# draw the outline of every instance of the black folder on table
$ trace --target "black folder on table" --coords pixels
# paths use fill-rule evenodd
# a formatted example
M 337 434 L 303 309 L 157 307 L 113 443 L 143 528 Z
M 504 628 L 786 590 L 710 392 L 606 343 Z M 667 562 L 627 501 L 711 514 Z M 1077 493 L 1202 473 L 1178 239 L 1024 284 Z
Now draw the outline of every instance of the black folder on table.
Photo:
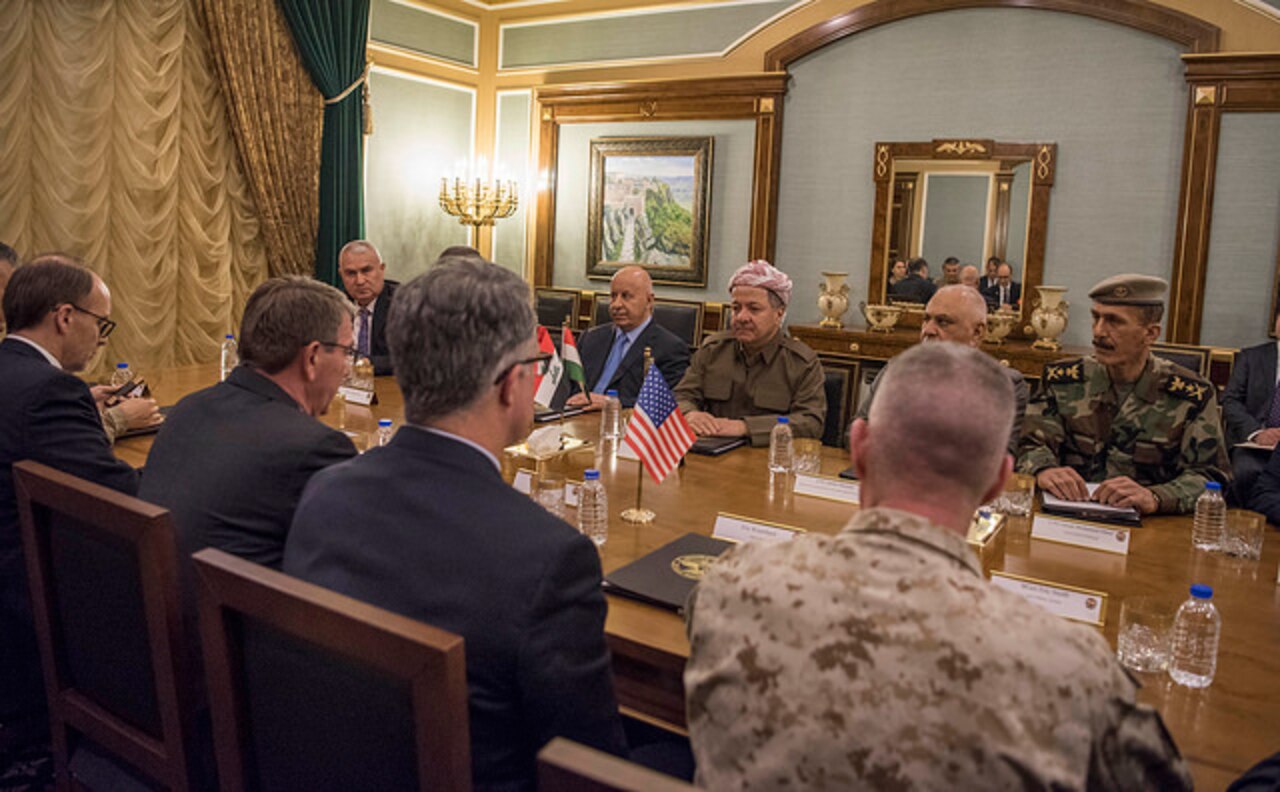
M 603 588 L 607 592 L 681 612 L 690 593 L 708 564 L 734 544 L 700 534 L 688 533 L 604 577 Z
M 736 448 L 747 445 L 748 439 L 744 437 L 701 437 L 696 440 L 690 449 L 690 453 L 712 456 L 718 456 Z
M 569 418 L 583 413 L 587 410 L 582 407 L 568 407 L 559 409 L 535 409 L 534 421 L 537 423 L 545 423 L 557 420 L 561 418 Z
M 118 440 L 134 437 L 158 433 L 164 424 L 162 420 L 160 423 L 144 427 L 126 429 L 126 430 L 116 435 L 115 439 Z M 159 407 L 159 411 L 162 417 L 166 417 L 172 408 L 172 405 Z

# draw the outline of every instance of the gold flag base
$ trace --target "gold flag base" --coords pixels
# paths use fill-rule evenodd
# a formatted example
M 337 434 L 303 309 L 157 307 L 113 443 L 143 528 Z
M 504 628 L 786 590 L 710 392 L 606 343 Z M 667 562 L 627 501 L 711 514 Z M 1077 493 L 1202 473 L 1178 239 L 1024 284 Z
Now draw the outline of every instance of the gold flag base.
M 632 507 L 623 510 L 620 516 L 623 521 L 635 524 L 648 524 L 654 521 L 656 514 L 651 510 L 639 507 Z

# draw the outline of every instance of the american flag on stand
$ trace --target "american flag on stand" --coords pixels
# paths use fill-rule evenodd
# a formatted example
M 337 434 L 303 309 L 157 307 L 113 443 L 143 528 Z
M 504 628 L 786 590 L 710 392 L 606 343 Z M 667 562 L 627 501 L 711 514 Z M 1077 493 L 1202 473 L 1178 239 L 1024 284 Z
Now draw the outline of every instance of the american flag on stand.
M 660 484 L 675 468 L 694 442 L 695 436 L 678 407 L 674 396 L 657 366 L 651 366 L 639 392 L 633 413 L 628 423 L 625 440 L 646 466 L 655 482 Z

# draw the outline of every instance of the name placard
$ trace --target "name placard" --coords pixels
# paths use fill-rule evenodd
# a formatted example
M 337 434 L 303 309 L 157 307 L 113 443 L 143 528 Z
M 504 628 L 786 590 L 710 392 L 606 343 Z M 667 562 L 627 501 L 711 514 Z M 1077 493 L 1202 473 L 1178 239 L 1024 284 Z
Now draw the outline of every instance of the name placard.
M 627 444 L 621 437 L 617 440 L 616 447 L 616 455 L 618 459 L 624 459 L 634 461 L 640 461 L 639 457 L 629 444 Z
M 1105 624 L 1107 593 L 1073 587 L 992 570 L 990 579 L 993 585 L 1019 595 L 1033 604 L 1060 617 L 1101 627 Z
M 346 386 L 340 386 L 338 392 L 346 402 L 368 406 L 375 402 L 375 391 L 359 389 Z
M 1127 555 L 1132 531 L 1125 527 L 1115 528 L 1070 519 L 1039 514 L 1033 519 L 1031 537 L 1121 555 Z
M 517 470 L 511 485 L 518 491 L 529 496 L 532 490 L 533 474 L 530 470 Z
M 583 482 L 567 481 L 565 487 L 565 500 L 566 506 L 577 508 L 580 501 L 580 493 Z
M 752 542 L 775 543 L 788 541 L 804 529 L 742 517 L 721 512 L 717 516 L 712 534 L 713 538 L 740 543 Z
M 834 477 L 802 473 L 797 473 L 792 491 L 797 494 L 828 499 L 841 502 L 858 504 L 860 495 L 860 484 L 856 481 Z

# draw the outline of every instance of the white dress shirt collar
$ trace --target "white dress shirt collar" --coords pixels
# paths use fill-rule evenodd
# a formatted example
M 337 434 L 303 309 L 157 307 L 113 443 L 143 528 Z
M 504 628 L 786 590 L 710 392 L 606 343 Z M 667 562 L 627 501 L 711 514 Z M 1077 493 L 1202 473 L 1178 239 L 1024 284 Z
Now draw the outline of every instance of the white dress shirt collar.
M 42 354 L 47 360 L 52 365 L 56 368 L 62 369 L 60 362 L 46 349 L 34 340 L 24 336 L 15 334 L 12 334 L 7 337 L 19 341 L 20 341 L 34 348 Z

